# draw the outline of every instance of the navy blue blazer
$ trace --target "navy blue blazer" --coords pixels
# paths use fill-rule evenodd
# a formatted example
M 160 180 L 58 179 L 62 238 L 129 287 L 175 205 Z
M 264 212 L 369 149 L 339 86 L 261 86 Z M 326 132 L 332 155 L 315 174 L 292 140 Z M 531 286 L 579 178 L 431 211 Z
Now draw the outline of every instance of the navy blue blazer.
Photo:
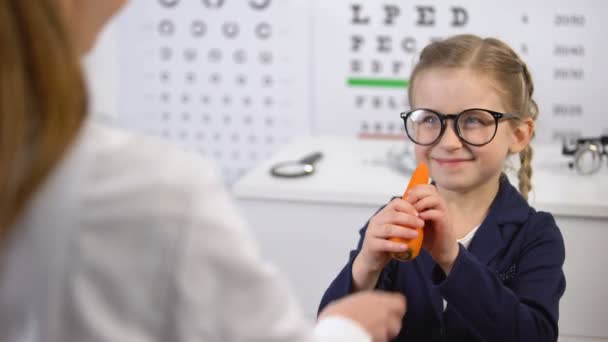
M 412 342 L 417 341 L 558 341 L 558 315 L 559 301 L 565 290 L 565 279 L 562 268 L 565 257 L 565 248 L 561 234 L 551 214 L 534 210 L 505 177 L 501 177 L 499 190 L 485 219 L 474 236 L 468 250 L 461 245 L 459 254 L 450 273 L 447 277 L 425 250 L 411 262 L 390 261 L 382 271 L 376 289 L 403 293 L 407 299 L 407 311 L 404 317 L 401 331 L 394 341 Z M 349 261 L 326 291 L 321 301 L 319 312 L 332 301 L 345 296 L 351 292 L 352 280 L 352 263 L 362 246 L 367 224 L 361 231 L 357 250 L 351 251 Z M 449 302 L 444 313 L 442 298 Z

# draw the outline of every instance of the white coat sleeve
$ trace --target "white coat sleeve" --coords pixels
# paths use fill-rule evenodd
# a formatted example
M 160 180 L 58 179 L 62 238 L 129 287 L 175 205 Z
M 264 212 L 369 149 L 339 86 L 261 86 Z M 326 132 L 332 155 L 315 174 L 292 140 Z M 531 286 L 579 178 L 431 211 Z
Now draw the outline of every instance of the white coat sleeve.
M 251 234 L 233 205 L 231 199 L 218 178 L 208 166 L 199 171 L 192 193 L 192 221 L 184 223 L 184 233 L 177 247 L 178 255 L 175 270 L 177 274 L 174 295 L 175 341 L 206 341 L 229 342 L 243 341 L 260 342 L 285 342 L 328 341 L 371 342 L 371 337 L 357 323 L 341 317 L 328 318 L 315 326 L 304 318 L 299 306 L 286 281 L 273 266 L 262 259 Z

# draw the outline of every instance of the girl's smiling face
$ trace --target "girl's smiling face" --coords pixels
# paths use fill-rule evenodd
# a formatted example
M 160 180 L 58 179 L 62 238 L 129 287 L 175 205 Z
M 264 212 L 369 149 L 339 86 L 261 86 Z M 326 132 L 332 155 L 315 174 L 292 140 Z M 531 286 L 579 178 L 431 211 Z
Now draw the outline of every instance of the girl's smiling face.
M 467 192 L 493 181 L 498 179 L 503 169 L 508 154 L 518 152 L 517 138 L 512 127 L 507 120 L 500 120 L 494 139 L 484 146 L 471 146 L 461 141 L 454 130 L 454 120 L 448 120 L 448 126 L 439 141 L 429 146 L 416 145 L 415 150 L 417 160 L 426 162 L 429 167 L 430 173 L 438 187 L 457 192 Z M 503 113 L 508 112 L 503 103 L 500 92 L 490 80 L 482 75 L 466 68 L 433 68 L 419 72 L 413 84 L 411 104 L 413 108 L 428 108 L 444 114 L 456 114 L 470 108 L 481 108 Z

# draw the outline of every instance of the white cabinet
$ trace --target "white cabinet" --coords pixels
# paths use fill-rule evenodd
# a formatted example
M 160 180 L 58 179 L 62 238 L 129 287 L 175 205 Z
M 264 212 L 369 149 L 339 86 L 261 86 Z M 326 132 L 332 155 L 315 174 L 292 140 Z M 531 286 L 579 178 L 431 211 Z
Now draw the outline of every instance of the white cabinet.
M 352 138 L 310 137 L 290 144 L 270 159 L 259 165 L 234 185 L 233 192 L 245 216 L 251 225 L 266 257 L 276 263 L 292 283 L 305 311 L 310 317 L 314 317 L 323 292 L 347 260 L 348 254 L 358 240 L 358 231 L 380 206 L 403 192 L 409 179 L 409 174 L 395 168 L 387 157 L 388 152 L 401 150 L 406 142 L 360 140 Z M 567 289 L 560 306 L 560 342 L 608 341 L 608 277 L 604 271 L 608 258 L 605 246 L 608 240 L 608 167 L 593 176 L 581 176 L 566 167 L 568 158 L 560 156 L 560 146 L 537 146 L 535 156 L 533 182 L 535 189 L 530 201 L 535 208 L 553 213 L 565 239 Z M 270 166 L 280 161 L 298 159 L 314 151 L 321 151 L 324 155 L 314 175 L 298 179 L 280 179 L 272 177 L 269 172 Z

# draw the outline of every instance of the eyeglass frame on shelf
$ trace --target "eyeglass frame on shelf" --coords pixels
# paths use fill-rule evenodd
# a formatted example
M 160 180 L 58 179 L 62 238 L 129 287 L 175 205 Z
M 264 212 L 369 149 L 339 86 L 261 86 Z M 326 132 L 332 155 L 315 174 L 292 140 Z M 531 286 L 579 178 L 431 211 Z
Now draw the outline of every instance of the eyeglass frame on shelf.
M 489 143 L 494 139 L 498 129 L 499 120 L 504 119 L 508 120 L 513 119 L 519 119 L 518 115 L 510 113 L 502 113 L 495 111 L 482 108 L 472 108 L 466 109 L 456 114 L 443 114 L 438 112 L 438 111 L 426 108 L 416 108 L 409 111 L 400 113 L 400 117 L 403 119 L 404 127 L 409 139 L 416 144 L 423 146 L 429 146 L 434 144 L 440 140 L 444 134 L 448 125 L 446 121 L 450 119 L 454 120 L 454 126 L 453 128 L 458 138 L 463 142 L 469 145 L 476 146 L 483 146 Z M 474 110 L 483 111 L 491 114 L 495 121 L 494 124 L 495 129 L 491 137 L 487 142 L 480 144 L 471 143 L 462 136 L 459 128 L 458 121 L 463 114 Z M 439 118 L 441 125 L 440 131 L 436 139 L 429 143 L 422 144 L 413 139 L 408 130 L 407 121 L 410 115 L 415 112 L 423 110 L 433 113 Z

